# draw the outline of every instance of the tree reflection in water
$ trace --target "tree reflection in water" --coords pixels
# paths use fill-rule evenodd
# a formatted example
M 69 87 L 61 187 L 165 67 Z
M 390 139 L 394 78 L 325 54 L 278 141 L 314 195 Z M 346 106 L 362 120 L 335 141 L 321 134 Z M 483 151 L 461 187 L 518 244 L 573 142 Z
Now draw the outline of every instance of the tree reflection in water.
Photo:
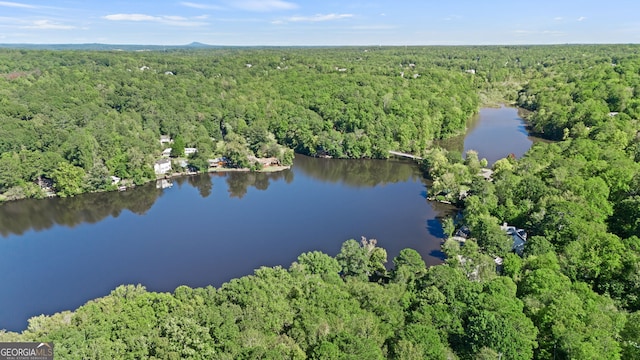
M 110 216 L 115 218 L 119 216 L 124 209 L 140 215 L 145 214 L 162 194 L 162 190 L 156 188 L 155 184 L 147 184 L 125 192 L 107 192 L 81 195 L 68 198 L 54 198 L 41 200 L 29 199 L 6 203 L 0 206 L 0 234 L 5 237 L 13 234 L 20 235 L 30 230 L 41 231 L 57 225 L 63 225 L 69 227 L 74 227 L 83 223 L 96 223 Z
M 12 234 L 21 235 L 30 230 L 41 231 L 57 225 L 73 227 L 83 223 L 96 223 L 110 216 L 116 218 L 125 210 L 141 215 L 145 214 L 163 193 L 162 187 L 152 183 L 122 192 L 109 192 L 81 195 L 69 198 L 56 198 L 41 200 L 28 199 L 0 205 L 0 234 L 5 237 Z M 408 161 L 395 159 L 385 160 L 361 160 L 321 159 L 302 156 L 296 156 L 294 166 L 296 170 L 323 182 L 339 183 L 352 187 L 370 187 L 422 178 L 420 171 L 414 166 L 407 166 Z M 250 187 L 263 191 L 267 190 L 272 182 L 283 180 L 289 185 L 294 179 L 294 169 L 284 171 L 268 173 L 258 172 L 240 172 L 214 173 L 174 178 L 170 180 L 176 186 L 181 187 L 185 184 L 196 188 L 203 199 L 209 197 L 213 191 L 213 177 L 224 177 L 228 186 L 229 197 L 241 199 L 246 195 Z

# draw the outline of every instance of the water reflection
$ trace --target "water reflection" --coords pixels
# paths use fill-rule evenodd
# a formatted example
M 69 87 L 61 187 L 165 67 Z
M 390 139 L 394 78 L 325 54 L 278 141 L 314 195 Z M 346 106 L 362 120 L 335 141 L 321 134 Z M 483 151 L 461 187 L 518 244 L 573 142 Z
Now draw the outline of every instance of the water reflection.
M 14 234 L 21 235 L 30 230 L 41 231 L 59 225 L 74 227 L 83 223 L 96 223 L 110 216 L 116 218 L 125 210 L 141 215 L 145 214 L 162 194 L 162 190 L 156 188 L 153 184 L 137 187 L 136 189 L 123 192 L 115 192 L 86 194 L 70 198 L 56 198 L 41 200 L 30 199 L 6 203 L 0 206 L 0 234 L 4 237 Z
M 246 195 L 249 188 L 253 187 L 259 190 L 263 191 L 267 190 L 272 182 L 284 179 L 287 184 L 290 184 L 294 178 L 292 170 L 285 170 L 271 173 L 253 172 L 231 172 L 226 175 L 226 180 L 228 187 L 229 197 L 241 199 Z
M 249 188 L 266 191 L 272 182 L 282 180 L 289 185 L 294 179 L 294 170 L 286 170 L 278 172 L 269 173 L 255 172 L 222 172 L 157 180 L 157 184 L 147 184 L 128 191 L 86 194 L 70 198 L 57 198 L 41 200 L 31 199 L 7 203 L 0 206 L 0 234 L 4 237 L 14 234 L 21 235 L 30 230 L 41 231 L 57 225 L 72 227 L 84 223 L 96 223 L 108 217 L 116 218 L 125 210 L 142 215 L 148 211 L 165 190 L 174 185 L 180 188 L 185 184 L 197 189 L 202 198 L 208 198 L 213 192 L 213 177 L 225 178 L 229 197 L 241 199 L 247 194 Z M 339 183 L 352 187 L 370 187 L 422 178 L 419 170 L 408 162 L 403 160 L 360 160 L 320 159 L 297 155 L 294 163 L 295 169 L 311 177 L 324 182 Z
M 406 166 L 413 163 L 411 161 L 398 159 L 380 160 L 358 160 L 336 159 L 321 159 L 311 158 L 304 156 L 296 156 L 294 167 L 307 175 L 321 181 L 333 183 L 340 183 L 352 187 L 372 187 L 392 183 L 404 182 L 410 180 L 421 179 L 422 175 L 417 167 L 413 166 Z
M 470 150 L 477 150 L 480 158 L 486 158 L 490 165 L 499 159 L 514 154 L 518 159 L 531 147 L 532 143 L 545 140 L 528 135 L 526 123 L 523 119 L 524 114 L 519 109 L 503 106 L 499 108 L 487 108 L 481 109 L 479 114 L 470 120 L 467 125 L 468 129 L 466 134 L 436 142 L 436 144 L 450 151 L 457 152 L 463 154 Z

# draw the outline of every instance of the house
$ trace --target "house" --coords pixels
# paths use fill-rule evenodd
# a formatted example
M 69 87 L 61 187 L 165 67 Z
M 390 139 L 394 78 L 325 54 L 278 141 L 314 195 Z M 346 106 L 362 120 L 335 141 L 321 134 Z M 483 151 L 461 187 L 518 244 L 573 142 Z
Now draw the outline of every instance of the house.
M 121 178 L 114 176 L 110 176 L 112 183 L 112 185 L 116 185 L 116 184 L 120 183 L 121 179 Z
M 493 175 L 493 170 L 485 168 L 483 168 L 480 170 L 480 174 L 485 180 L 489 181 L 493 181 L 492 177 Z
M 516 228 L 515 226 L 510 226 L 506 222 L 500 227 L 502 231 L 505 231 L 507 235 L 511 236 L 513 240 L 512 249 L 518 255 L 522 256 L 526 242 L 527 238 L 527 234 L 525 230 Z M 471 235 L 470 229 L 466 226 L 463 226 L 455 232 L 451 239 L 458 241 L 460 244 L 464 244 Z M 496 261 L 496 265 L 501 265 L 497 260 Z
M 163 159 L 156 161 L 154 164 L 154 170 L 157 175 L 161 175 L 165 174 L 170 171 L 171 171 L 171 161 L 168 159 Z
M 467 73 L 472 74 L 476 74 L 476 70 L 474 69 L 469 69 L 464 71 Z
M 522 229 L 518 229 L 513 226 L 509 226 L 506 222 L 501 226 L 501 230 L 505 231 L 508 235 L 512 236 L 513 240 L 512 250 L 517 254 L 522 256 L 527 239 L 527 235 L 526 231 Z
M 280 164 L 278 159 L 274 157 L 264 158 L 258 158 L 254 156 L 248 156 L 248 160 L 253 163 L 257 163 L 262 164 L 260 165 L 264 167 L 273 166 L 277 166 Z
M 186 156 L 194 154 L 197 152 L 197 148 L 184 148 L 184 152 Z
M 167 71 L 163 74 L 168 75 L 174 75 L 174 73 L 170 71 Z
M 52 179 L 47 178 L 40 176 L 39 176 L 35 182 L 45 193 L 46 198 L 47 197 L 51 197 L 55 196 L 55 192 L 53 188 L 54 183 Z
M 172 149 L 171 148 L 167 148 L 162 151 L 162 156 L 163 158 L 167 158 L 170 157 Z
M 169 144 L 173 142 L 169 135 L 161 135 L 160 138 L 160 142 L 161 144 L 165 144 L 169 143 Z
M 461 244 L 464 244 L 469 236 L 470 236 L 470 230 L 467 226 L 463 226 L 455 232 L 451 238 L 452 239 L 457 241 Z
M 466 225 L 464 226 L 463 226 L 456 231 L 454 235 L 466 239 L 470 236 L 470 230 Z
M 219 157 L 221 158 L 208 159 L 208 163 L 210 168 L 215 168 L 219 167 L 224 166 L 227 161 L 228 160 L 224 157 Z

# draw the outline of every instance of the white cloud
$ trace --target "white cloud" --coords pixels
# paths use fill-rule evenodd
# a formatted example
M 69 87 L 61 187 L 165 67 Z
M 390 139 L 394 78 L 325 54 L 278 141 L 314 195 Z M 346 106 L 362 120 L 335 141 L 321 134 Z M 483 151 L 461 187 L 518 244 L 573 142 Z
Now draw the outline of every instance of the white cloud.
M 287 18 L 286 21 L 293 22 L 317 22 L 330 21 L 344 19 L 353 17 L 353 14 L 337 14 L 331 13 L 333 14 L 318 14 L 311 16 L 295 16 Z
M 39 7 L 33 5 L 21 3 L 12 2 L 0 1 L 0 6 L 9 7 L 19 8 L 23 8 L 34 9 Z
M 160 19 L 162 18 L 143 14 L 113 14 L 111 15 L 106 15 L 104 18 L 108 20 L 115 21 L 157 21 L 162 20 Z
M 188 7 L 205 10 L 220 10 L 225 9 L 222 7 L 217 5 L 205 4 L 189 2 L 181 2 L 180 4 L 186 7 Z
M 226 2 L 232 7 L 236 8 L 249 11 L 253 11 L 264 12 L 282 10 L 290 10 L 298 8 L 297 4 L 291 2 L 280 0 L 235 0 Z
M 561 21 L 565 18 L 559 16 L 557 17 L 555 17 L 554 20 L 557 21 Z
M 580 17 L 576 20 L 580 22 L 586 20 L 587 18 L 583 16 Z
M 37 29 L 58 30 L 66 30 L 75 29 L 75 26 L 59 24 L 54 22 L 50 20 L 37 20 L 33 21 L 31 25 L 22 26 L 21 28 L 28 29 Z
M 188 20 L 184 17 L 180 16 L 164 16 L 163 18 L 167 20 L 174 21 L 183 21 Z
M 104 19 L 112 21 L 122 21 L 145 22 L 157 22 L 165 24 L 174 26 L 191 27 L 201 26 L 207 24 L 205 22 L 195 21 L 191 21 L 187 18 L 180 16 L 155 16 L 144 14 L 112 14 L 104 16 Z M 202 17 L 200 16 L 195 19 L 202 19 Z

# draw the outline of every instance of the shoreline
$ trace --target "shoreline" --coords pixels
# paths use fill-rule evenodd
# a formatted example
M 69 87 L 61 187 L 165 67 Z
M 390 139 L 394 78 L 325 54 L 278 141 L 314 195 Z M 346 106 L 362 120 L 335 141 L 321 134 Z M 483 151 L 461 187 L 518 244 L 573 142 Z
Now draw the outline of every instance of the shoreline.
M 195 174 L 215 173 L 234 172 L 261 172 L 266 173 L 277 172 L 287 170 L 291 168 L 291 164 L 287 166 L 267 166 L 262 169 L 258 170 L 252 170 L 249 168 L 211 168 L 207 170 L 209 171 L 203 172 L 196 172 Z
M 161 176 L 156 176 L 156 179 L 151 179 L 141 184 L 119 185 L 115 184 L 115 188 L 107 190 L 93 191 L 84 192 L 70 197 L 80 196 L 86 194 L 109 192 L 123 192 L 152 182 L 156 182 L 160 180 L 166 180 L 184 176 L 189 176 L 212 173 L 241 172 L 247 172 L 270 173 L 278 172 L 290 169 L 292 167 L 290 166 L 269 166 L 259 170 L 252 170 L 249 168 L 211 168 L 204 172 L 178 172 Z M 47 199 L 62 198 L 55 193 L 51 194 L 48 193 L 41 198 L 26 197 L 15 199 L 9 199 L 11 200 L 3 199 L 3 195 L 0 195 L 0 206 L 5 203 L 31 199 L 42 200 Z

